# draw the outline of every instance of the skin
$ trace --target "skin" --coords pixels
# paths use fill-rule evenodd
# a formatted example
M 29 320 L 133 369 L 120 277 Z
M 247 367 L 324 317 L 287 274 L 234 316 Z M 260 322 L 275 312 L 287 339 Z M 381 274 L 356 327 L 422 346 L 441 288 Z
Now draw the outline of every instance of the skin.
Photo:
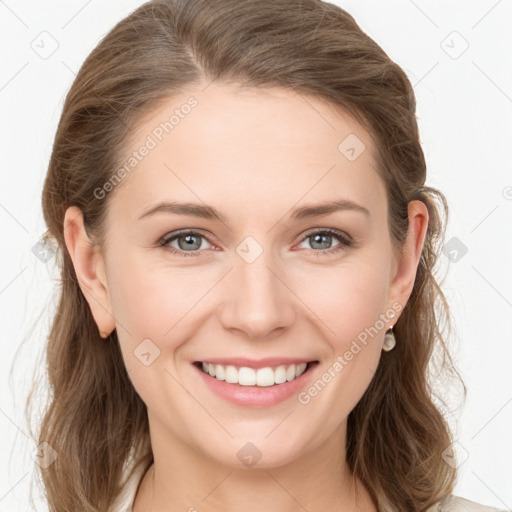
M 100 331 L 111 332 L 115 327 L 132 384 L 147 406 L 154 462 L 138 489 L 134 511 L 261 511 L 266 504 L 274 512 L 341 510 L 377 511 L 365 488 L 351 473 L 345 461 L 346 419 L 368 387 L 380 360 L 385 331 L 397 322 L 399 313 L 305 406 L 295 396 L 268 408 L 252 409 L 232 405 L 212 392 L 199 378 L 191 362 L 214 357 L 301 357 L 321 362 L 315 370 L 317 378 L 348 350 L 354 338 L 394 304 L 404 307 L 411 294 L 428 223 L 428 211 L 421 201 L 409 203 L 409 233 L 402 254 L 394 254 L 387 225 L 387 200 L 384 186 L 374 167 L 374 147 L 367 132 L 352 117 L 319 100 L 282 89 L 241 91 L 233 86 L 204 84 L 167 99 L 137 126 L 130 151 L 140 147 L 153 129 L 193 94 L 199 104 L 127 175 L 111 194 L 107 217 L 107 244 L 102 250 L 85 235 L 81 213 L 75 206 L 68 209 L 65 218 L 66 243 L 82 289 Z M 212 204 L 225 218 L 225 222 L 162 212 L 138 221 L 143 212 L 163 199 Z M 369 215 L 346 209 L 314 218 L 292 220 L 290 210 L 306 204 L 316 204 L 343 197 L 368 208 Z M 157 244 L 163 236 L 181 229 L 194 229 L 204 236 L 193 249 L 199 256 L 180 256 Z M 307 233 L 333 228 L 349 234 L 357 243 L 334 253 L 317 255 L 342 243 L 333 236 L 331 245 L 319 246 Z M 351 132 L 364 142 L 366 148 L 355 161 L 349 161 L 337 147 Z M 246 236 L 252 236 L 264 251 L 249 265 L 235 250 Z M 260 462 L 248 469 L 235 454 L 250 440 L 263 453 Z M 132 353 L 148 337 L 161 353 L 148 367 Z M 176 240 L 170 245 L 185 252 L 186 242 Z

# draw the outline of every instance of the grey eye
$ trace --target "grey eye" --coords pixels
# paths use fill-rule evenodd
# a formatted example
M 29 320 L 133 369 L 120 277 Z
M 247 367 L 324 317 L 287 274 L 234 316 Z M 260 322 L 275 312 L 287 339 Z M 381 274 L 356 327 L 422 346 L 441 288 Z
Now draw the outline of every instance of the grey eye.
M 180 233 L 182 234 L 175 235 L 166 241 L 165 244 L 182 251 L 188 251 L 186 252 L 196 251 L 205 247 L 201 247 L 203 241 L 206 241 L 205 237 L 196 233 Z M 177 242 L 177 247 L 171 244 L 174 242 Z
M 339 244 L 332 245 L 334 239 L 339 238 L 328 233 L 317 232 L 319 233 L 314 233 L 305 237 L 302 243 L 310 239 L 310 247 L 313 249 L 317 249 L 321 250 L 330 249 Z

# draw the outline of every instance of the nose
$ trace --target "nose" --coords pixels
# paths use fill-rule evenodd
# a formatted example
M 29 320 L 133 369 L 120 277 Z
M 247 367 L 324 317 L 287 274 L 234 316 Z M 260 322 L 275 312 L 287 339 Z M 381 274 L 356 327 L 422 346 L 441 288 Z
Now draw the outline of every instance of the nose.
M 225 299 L 220 310 L 220 317 L 223 327 L 228 330 L 244 334 L 247 338 L 266 340 L 281 334 L 295 322 L 296 312 L 294 306 L 294 296 L 287 283 L 285 270 L 271 257 L 271 251 L 264 251 L 256 260 L 249 263 L 236 255 L 234 267 L 225 286 Z

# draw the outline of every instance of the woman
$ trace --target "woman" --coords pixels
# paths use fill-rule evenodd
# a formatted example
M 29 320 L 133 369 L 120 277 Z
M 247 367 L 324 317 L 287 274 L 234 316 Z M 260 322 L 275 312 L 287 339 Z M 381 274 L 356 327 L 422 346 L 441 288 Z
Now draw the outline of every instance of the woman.
M 448 307 L 433 273 L 444 234 L 440 206 L 448 213 L 443 193 L 425 185 L 426 171 L 415 115 L 415 97 L 406 75 L 344 10 L 321 1 L 162 0 L 146 3 L 112 29 L 85 61 L 66 99 L 43 192 L 43 208 L 49 236 L 59 243 L 62 272 L 62 293 L 48 341 L 48 368 L 52 397 L 38 438 L 58 454 L 42 471 L 50 511 L 143 511 L 308 510 L 381 511 L 494 510 L 451 495 L 456 479 L 448 424 L 432 401 L 427 369 L 435 348 L 447 357 L 441 325 Z

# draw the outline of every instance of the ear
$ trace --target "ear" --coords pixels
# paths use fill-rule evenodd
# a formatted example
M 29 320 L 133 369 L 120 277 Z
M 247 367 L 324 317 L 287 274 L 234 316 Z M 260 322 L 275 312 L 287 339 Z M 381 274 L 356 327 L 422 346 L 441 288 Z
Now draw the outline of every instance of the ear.
M 417 200 L 409 201 L 408 210 L 409 224 L 407 237 L 402 251 L 395 266 L 395 274 L 390 285 L 390 298 L 392 303 L 398 302 L 404 308 L 413 290 L 416 274 L 427 232 L 429 217 L 427 206 L 421 201 Z
M 105 337 L 115 329 L 115 320 L 112 314 L 103 258 L 97 245 L 92 242 L 85 230 L 82 211 L 77 207 L 73 206 L 67 209 L 64 219 L 64 235 L 66 246 L 73 264 L 80 288 L 89 304 L 92 313 L 101 335 Z

